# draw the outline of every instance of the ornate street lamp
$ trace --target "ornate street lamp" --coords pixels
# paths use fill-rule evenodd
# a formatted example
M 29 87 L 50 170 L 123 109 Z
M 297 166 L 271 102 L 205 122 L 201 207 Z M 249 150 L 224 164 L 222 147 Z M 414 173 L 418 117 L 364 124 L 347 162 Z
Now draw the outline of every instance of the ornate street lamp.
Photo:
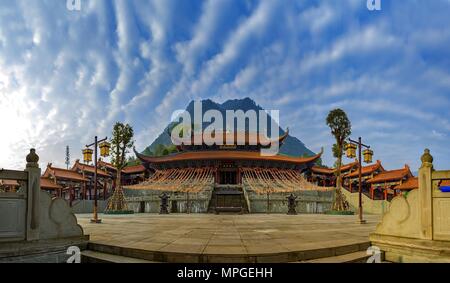
M 359 165 L 358 169 L 359 175 L 359 220 L 360 224 L 364 224 L 367 222 L 363 218 L 362 195 L 362 147 L 367 148 L 364 151 L 364 162 L 368 163 L 372 163 L 373 151 L 369 149 L 371 147 L 362 143 L 362 139 L 363 138 L 359 137 L 358 141 L 353 140 L 349 138 L 349 142 L 346 147 L 347 153 L 347 157 L 352 158 L 356 158 L 356 148 L 358 148 L 358 161 Z
M 346 152 L 347 158 L 356 158 L 356 153 L 357 145 L 352 143 L 347 143 L 346 146 Z
M 100 150 L 100 154 L 102 157 L 106 157 L 109 156 L 110 151 L 110 147 L 111 147 L 110 143 L 105 140 L 106 141 L 101 142 L 99 145 Z
M 93 219 L 91 219 L 92 224 L 93 223 L 101 223 L 101 219 L 98 219 L 98 212 L 97 189 L 97 158 L 98 160 L 97 153 L 97 148 L 100 147 L 101 155 L 101 156 L 105 157 L 109 155 L 109 151 L 110 145 L 107 141 L 107 137 L 99 141 L 96 135 L 94 143 L 87 145 L 85 150 L 83 150 L 83 154 L 85 157 L 85 161 L 88 160 L 92 161 L 92 149 L 89 149 L 89 147 L 94 146 L 94 164 L 95 168 L 94 175 L 94 200 Z M 86 151 L 86 156 L 85 154 Z
M 92 158 L 93 150 L 89 148 L 85 148 L 87 149 L 82 150 L 83 158 L 84 162 L 88 164 L 88 163 L 92 161 Z
M 372 163 L 372 160 L 374 152 L 372 150 L 368 149 L 367 149 L 363 151 L 364 161 L 364 162 L 368 164 Z

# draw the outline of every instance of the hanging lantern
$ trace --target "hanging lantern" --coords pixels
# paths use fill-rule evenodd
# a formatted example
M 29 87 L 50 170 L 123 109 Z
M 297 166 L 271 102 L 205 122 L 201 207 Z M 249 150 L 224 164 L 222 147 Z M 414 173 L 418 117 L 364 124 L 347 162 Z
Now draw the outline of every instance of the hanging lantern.
M 346 146 L 346 154 L 348 158 L 355 158 L 356 156 L 356 152 L 357 146 L 355 144 L 351 143 L 347 143 Z
M 82 150 L 84 162 L 87 163 L 91 162 L 92 160 L 92 158 L 93 150 L 89 148 L 85 148 L 87 149 Z
M 105 157 L 109 156 L 110 151 L 110 147 L 111 147 L 110 143 L 106 141 L 104 141 L 99 144 L 100 151 L 100 155 L 103 157 Z
M 373 151 L 369 149 L 367 149 L 363 151 L 364 158 L 364 162 L 367 163 L 372 163 Z

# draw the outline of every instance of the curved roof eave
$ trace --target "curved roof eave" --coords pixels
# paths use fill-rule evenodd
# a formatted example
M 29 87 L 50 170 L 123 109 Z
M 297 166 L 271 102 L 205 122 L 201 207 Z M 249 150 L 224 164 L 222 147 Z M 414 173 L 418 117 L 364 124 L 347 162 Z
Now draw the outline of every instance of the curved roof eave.
M 322 156 L 323 150 L 317 155 L 310 157 L 292 157 L 279 155 L 271 156 L 262 156 L 259 152 L 245 151 L 231 151 L 227 150 L 207 151 L 199 151 L 183 152 L 166 156 L 155 157 L 153 156 L 147 156 L 139 153 L 134 149 L 135 154 L 142 162 L 147 163 L 161 164 L 161 163 L 181 161 L 204 160 L 261 160 L 299 164 L 304 164 L 316 161 L 318 159 Z

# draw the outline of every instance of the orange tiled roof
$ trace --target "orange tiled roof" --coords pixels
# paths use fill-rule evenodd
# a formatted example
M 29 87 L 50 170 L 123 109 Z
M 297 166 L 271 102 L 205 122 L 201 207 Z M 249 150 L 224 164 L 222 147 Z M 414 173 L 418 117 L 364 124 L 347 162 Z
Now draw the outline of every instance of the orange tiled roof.
M 330 175 L 334 174 L 335 170 L 335 169 L 323 167 L 315 166 L 314 165 L 311 169 L 313 172 L 322 174 L 326 174 Z
M 88 172 L 92 174 L 96 173 L 95 172 L 95 166 L 93 166 L 81 163 L 77 160 L 72 168 L 72 170 L 74 170 L 78 169 L 82 171 Z M 110 177 L 110 175 L 105 171 L 99 168 L 99 166 L 97 166 L 97 175 L 105 177 Z
M 46 178 L 50 177 L 52 175 L 58 178 L 66 179 L 74 181 L 88 181 L 88 179 L 83 177 L 83 176 L 75 171 L 60 168 L 52 167 L 50 163 L 47 167 L 46 171 L 44 172 L 43 177 Z
M 54 183 L 54 181 L 48 178 L 41 177 L 40 181 L 40 185 L 41 189 L 60 189 L 63 188 L 59 185 Z
M 412 177 L 407 180 L 407 181 L 402 184 L 395 187 L 395 189 L 400 190 L 407 190 L 418 189 L 419 185 L 418 184 L 418 178 L 416 177 Z
M 384 169 L 381 164 L 381 161 L 378 160 L 375 164 L 367 165 L 369 166 L 364 166 L 361 168 L 361 172 L 363 176 L 371 174 L 377 170 L 380 169 L 383 171 L 384 171 Z M 345 178 L 349 178 L 358 177 L 359 175 L 359 171 L 357 170 L 344 176 Z
M 122 169 L 122 173 L 127 174 L 132 174 L 141 173 L 146 171 L 146 169 L 143 165 L 139 164 L 140 165 L 128 166 Z
M 322 174 L 326 174 L 330 175 L 335 173 L 337 169 L 333 168 L 329 168 L 317 166 L 313 166 L 315 167 L 312 167 L 312 171 L 316 173 Z M 359 161 L 355 161 L 355 162 L 347 164 L 341 166 L 341 172 L 344 172 L 349 170 L 353 168 L 353 167 L 357 167 L 359 163 L 357 162 Z
M 356 161 L 355 162 L 344 165 L 341 166 L 341 172 L 350 170 L 351 169 L 354 167 L 358 167 L 359 163 L 360 162 Z
M 408 176 L 412 176 L 409 166 L 405 165 L 405 168 L 400 169 L 381 172 L 381 173 L 367 181 L 369 183 L 378 183 L 395 180 L 400 180 Z
M 442 180 L 440 184 L 438 185 L 441 186 L 450 186 L 450 180 Z
M 134 165 L 132 166 L 128 166 L 122 169 L 122 173 L 127 174 L 132 174 L 144 172 L 147 169 L 142 165 Z M 110 163 L 100 160 L 99 159 L 98 165 L 102 167 L 105 167 L 112 170 L 117 171 L 117 169 Z
M 117 169 L 110 163 L 106 162 L 102 160 L 99 160 L 98 162 L 98 166 L 100 167 L 104 167 L 109 169 L 114 170 L 116 171 Z
M 139 159 L 140 159 L 144 162 L 153 163 L 162 163 L 176 161 L 201 160 L 256 160 L 277 161 L 298 164 L 303 164 L 315 161 L 320 157 L 322 153 L 319 154 L 312 157 L 302 158 L 304 157 L 294 157 L 281 155 L 269 156 L 263 156 L 257 151 L 237 151 L 223 150 L 221 151 L 202 151 L 184 152 L 172 155 L 157 157 L 150 156 L 146 156 L 136 152 L 135 153 Z

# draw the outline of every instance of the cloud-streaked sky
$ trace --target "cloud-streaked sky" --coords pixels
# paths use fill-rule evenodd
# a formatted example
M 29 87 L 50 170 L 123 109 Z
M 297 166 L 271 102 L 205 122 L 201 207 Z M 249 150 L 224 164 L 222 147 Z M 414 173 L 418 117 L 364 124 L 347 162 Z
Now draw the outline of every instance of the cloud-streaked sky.
M 406 162 L 416 171 L 424 148 L 430 148 L 435 158 L 435 168 L 450 169 L 450 0 L 416 0 L 404 1 L 382 0 L 382 11 L 371 12 L 366 9 L 366 0 L 329 1 L 281 1 L 277 0 L 253 1 L 206 0 L 202 1 L 164 0 L 149 1 L 111 0 L 82 0 L 81 11 L 68 11 L 65 0 L 0 0 L 0 167 L 23 169 L 28 148 L 36 146 L 43 167 L 49 162 L 64 167 L 65 145 L 71 146 L 72 161 L 80 157 L 83 145 L 92 141 L 95 135 L 102 137 L 110 134 L 114 121 L 126 121 L 135 127 L 136 147 L 141 150 L 151 143 L 167 124 L 173 111 L 185 107 L 190 100 L 210 98 L 218 102 L 236 98 L 250 97 L 265 109 L 281 109 L 280 119 L 282 127 L 290 126 L 291 134 L 301 139 L 314 152 L 325 146 L 324 163 L 332 165 L 331 147 L 333 140 L 325 123 L 326 114 L 335 107 L 343 108 L 352 120 L 354 138 L 361 136 L 375 150 L 375 159 L 381 159 L 386 169 L 402 167 Z

